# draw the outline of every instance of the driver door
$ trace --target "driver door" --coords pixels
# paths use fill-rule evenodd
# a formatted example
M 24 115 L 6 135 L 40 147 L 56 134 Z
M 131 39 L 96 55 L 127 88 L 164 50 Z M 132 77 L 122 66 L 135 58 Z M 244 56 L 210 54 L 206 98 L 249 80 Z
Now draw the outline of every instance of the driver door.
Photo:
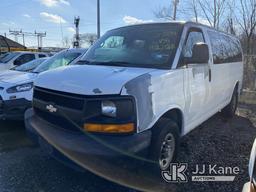
M 195 28 L 191 28 L 188 32 L 185 44 L 182 53 L 183 63 L 185 63 L 184 76 L 184 89 L 186 101 L 185 106 L 186 114 L 186 119 L 188 131 L 189 131 L 203 122 L 206 118 L 208 110 L 209 97 L 210 91 L 210 78 L 209 74 L 210 70 L 210 66 L 209 63 L 199 63 L 201 64 L 194 63 L 192 64 L 185 61 L 192 57 L 192 50 L 194 45 L 201 42 L 205 43 L 204 33 L 199 29 Z

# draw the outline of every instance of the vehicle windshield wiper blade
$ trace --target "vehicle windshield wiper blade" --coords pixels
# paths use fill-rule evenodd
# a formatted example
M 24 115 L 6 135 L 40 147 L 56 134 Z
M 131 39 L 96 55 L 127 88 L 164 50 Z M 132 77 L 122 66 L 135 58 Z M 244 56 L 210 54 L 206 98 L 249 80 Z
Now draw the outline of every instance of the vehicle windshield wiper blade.
M 81 65 L 86 64 L 90 64 L 92 62 L 88 60 L 80 60 L 75 63 Z
M 88 64 L 97 65 L 101 65 L 105 66 L 103 65 L 108 66 L 119 66 L 124 67 L 131 66 L 135 65 L 135 64 L 128 62 L 124 62 L 126 61 L 122 62 L 124 61 L 109 61 L 105 62 L 92 62 Z

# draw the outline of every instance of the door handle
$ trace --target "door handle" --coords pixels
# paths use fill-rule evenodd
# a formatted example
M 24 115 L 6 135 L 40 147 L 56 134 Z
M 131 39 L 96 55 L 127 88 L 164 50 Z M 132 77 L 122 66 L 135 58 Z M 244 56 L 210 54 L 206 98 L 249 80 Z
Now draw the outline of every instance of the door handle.
M 212 76 L 211 68 L 209 68 L 209 82 L 211 82 Z

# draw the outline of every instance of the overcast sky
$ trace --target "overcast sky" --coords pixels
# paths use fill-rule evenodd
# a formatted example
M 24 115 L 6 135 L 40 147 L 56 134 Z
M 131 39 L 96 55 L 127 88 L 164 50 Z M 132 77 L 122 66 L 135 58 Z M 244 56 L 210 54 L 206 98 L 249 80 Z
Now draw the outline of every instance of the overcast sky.
M 80 29 L 81 33 L 96 32 L 96 0 L 10 0 L 1 0 L 0 9 L 1 7 L 0 22 L 0 33 L 2 34 L 7 33 L 8 37 L 14 38 L 9 35 L 9 29 L 16 30 L 20 30 L 21 29 L 26 32 L 34 32 L 35 30 L 41 32 L 47 32 L 47 37 L 43 40 L 44 46 L 62 46 L 62 37 L 72 37 L 74 33 L 73 22 L 74 16 L 80 16 L 81 20 Z M 162 6 L 170 5 L 170 0 L 123 0 L 101 0 L 102 22 L 102 33 L 110 29 L 139 21 L 139 22 L 156 20 L 153 12 Z M 27 37 L 26 40 L 27 46 L 36 46 L 37 42 L 35 37 Z M 22 38 L 19 38 L 19 42 L 22 42 Z M 185 19 L 189 19 L 184 15 Z

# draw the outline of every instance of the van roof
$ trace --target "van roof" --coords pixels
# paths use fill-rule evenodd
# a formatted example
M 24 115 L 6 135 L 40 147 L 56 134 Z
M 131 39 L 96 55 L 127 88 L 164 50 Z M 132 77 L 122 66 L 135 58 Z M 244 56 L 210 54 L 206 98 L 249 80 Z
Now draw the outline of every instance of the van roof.
M 221 30 L 219 30 L 215 28 L 204 24 L 191 21 L 165 21 L 161 22 L 149 22 L 137 24 L 129 25 L 117 28 L 116 29 L 128 27 L 135 26 L 147 25 L 166 24 L 170 23 L 171 24 L 179 24 L 184 26 L 187 25 L 191 24 L 207 28 L 211 30 L 217 31 L 218 32 L 223 33 L 225 34 L 236 38 L 235 36 L 231 34 Z

